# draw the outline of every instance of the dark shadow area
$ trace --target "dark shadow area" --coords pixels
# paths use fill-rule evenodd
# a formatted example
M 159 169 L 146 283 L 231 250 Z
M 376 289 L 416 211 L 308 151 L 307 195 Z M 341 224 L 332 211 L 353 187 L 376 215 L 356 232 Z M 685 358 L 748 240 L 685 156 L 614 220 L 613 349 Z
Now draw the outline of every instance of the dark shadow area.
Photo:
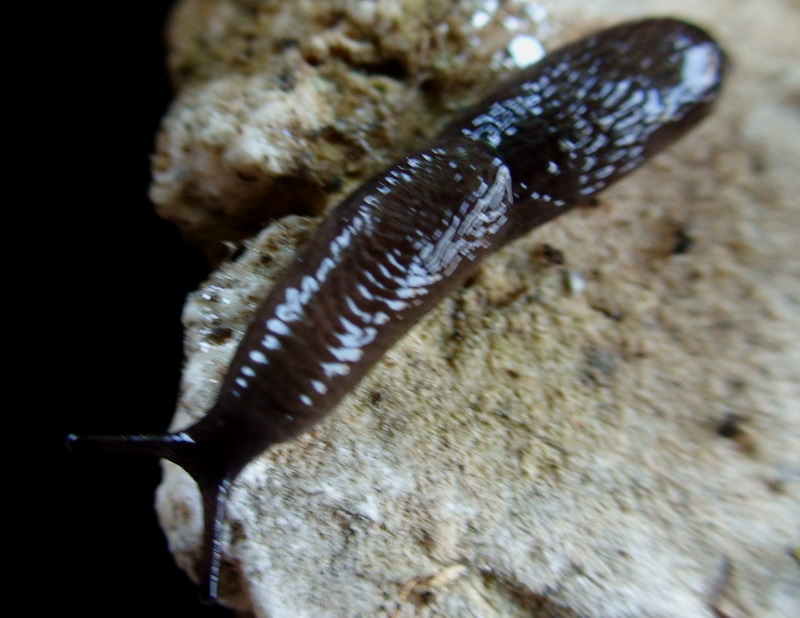
M 148 199 L 150 157 L 159 122 L 172 96 L 166 75 L 162 32 L 170 1 L 138 3 L 68 3 L 53 10 L 43 44 L 53 53 L 40 81 L 45 136 L 41 176 L 33 168 L 33 195 L 40 196 L 44 216 L 33 225 L 45 227 L 45 270 L 39 280 L 36 305 L 42 312 L 34 333 L 53 353 L 47 380 L 40 381 L 46 413 L 47 456 L 53 458 L 51 488 L 40 499 L 50 528 L 41 537 L 42 548 L 55 562 L 46 564 L 57 591 L 44 594 L 44 605 L 53 604 L 63 612 L 89 618 L 110 616 L 231 617 L 232 611 L 199 605 L 196 587 L 174 563 L 156 519 L 152 501 L 160 475 L 159 461 L 121 456 L 79 456 L 66 452 L 63 439 L 67 433 L 103 434 L 161 432 L 168 426 L 176 400 L 182 359 L 180 315 L 184 297 L 206 275 L 202 256 L 183 244 L 173 226 L 158 219 Z M 41 610 L 41 601 L 33 597 L 30 609 Z

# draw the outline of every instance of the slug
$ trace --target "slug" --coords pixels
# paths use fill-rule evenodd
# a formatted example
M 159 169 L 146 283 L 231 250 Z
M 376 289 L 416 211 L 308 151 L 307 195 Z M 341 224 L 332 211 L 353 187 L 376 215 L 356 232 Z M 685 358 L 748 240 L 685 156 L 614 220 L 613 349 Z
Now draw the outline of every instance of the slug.
M 201 592 L 207 601 L 217 600 L 226 502 L 232 483 L 247 464 L 272 445 L 293 438 L 324 418 L 397 340 L 429 310 L 473 273 L 482 258 L 533 228 L 581 204 L 687 132 L 708 113 L 721 88 L 726 61 L 720 46 L 703 30 L 678 20 L 663 18 L 628 23 L 606 29 L 564 47 L 517 74 L 440 133 L 430 146 L 407 155 L 368 181 L 329 214 L 260 305 L 233 358 L 214 406 L 194 425 L 166 435 L 68 436 L 68 445 L 82 451 L 120 451 L 160 456 L 182 466 L 198 484 L 204 508 L 204 546 L 200 568 Z

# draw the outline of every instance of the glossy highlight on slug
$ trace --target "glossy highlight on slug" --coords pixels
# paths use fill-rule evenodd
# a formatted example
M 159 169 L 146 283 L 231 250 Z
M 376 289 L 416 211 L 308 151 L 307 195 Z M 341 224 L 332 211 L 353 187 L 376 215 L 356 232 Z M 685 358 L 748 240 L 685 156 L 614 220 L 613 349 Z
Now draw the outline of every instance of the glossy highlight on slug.
M 680 137 L 707 115 L 719 94 L 727 61 L 718 44 L 699 27 L 664 17 L 633 22 L 603 30 L 553 52 L 504 83 L 446 129 L 429 146 L 407 155 L 368 181 L 330 213 L 264 299 L 238 347 L 214 405 L 198 423 L 172 434 L 121 436 L 69 436 L 68 442 L 75 450 L 128 452 L 160 456 L 181 466 L 195 479 L 202 495 L 205 532 L 199 576 L 205 600 L 218 599 L 226 503 L 231 485 L 244 467 L 272 445 L 293 438 L 324 418 L 399 338 L 446 295 L 461 285 L 475 270 L 481 259 L 519 236 L 585 202 Z

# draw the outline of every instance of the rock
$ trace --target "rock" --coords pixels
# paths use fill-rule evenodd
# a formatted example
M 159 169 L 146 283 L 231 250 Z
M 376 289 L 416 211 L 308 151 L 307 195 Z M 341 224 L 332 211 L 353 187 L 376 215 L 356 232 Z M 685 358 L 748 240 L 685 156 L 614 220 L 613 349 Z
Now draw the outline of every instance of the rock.
M 677 13 L 712 29 L 730 50 L 736 67 L 718 108 L 698 131 L 602 195 L 600 208 L 572 211 L 486 260 L 473 284 L 451 296 L 396 345 L 330 418 L 309 434 L 274 448 L 253 463 L 237 481 L 230 510 L 224 602 L 259 617 L 346 616 L 683 616 L 780 617 L 800 613 L 800 572 L 796 559 L 800 505 L 800 266 L 796 250 L 798 177 L 789 161 L 798 161 L 800 134 L 794 33 L 799 22 L 790 0 L 729 4 L 645 0 L 635 15 Z M 170 217 L 192 219 L 186 234 L 207 241 L 214 219 L 233 237 L 253 225 L 247 200 L 301 169 L 293 143 L 253 112 L 272 96 L 308 152 L 319 153 L 314 129 L 345 122 L 348 143 L 307 176 L 323 208 L 443 120 L 444 101 L 433 104 L 406 82 L 465 50 L 453 44 L 421 62 L 418 52 L 442 20 L 443 3 L 430 3 L 429 22 L 413 16 L 416 3 L 352 2 L 331 27 L 309 3 L 183 2 L 171 27 L 182 36 L 170 64 L 199 117 L 177 103 L 164 128 L 199 126 L 219 113 L 221 130 L 208 136 L 163 137 L 160 157 L 186 143 L 208 167 L 185 168 L 197 187 L 197 199 L 186 198 L 176 161 L 160 162 L 155 191 L 182 197 L 161 200 Z M 209 407 L 238 339 L 259 299 L 314 223 L 306 217 L 284 217 L 246 243 L 241 257 L 226 263 L 186 304 L 187 362 L 182 399 L 172 429 L 183 427 Z M 549 7 L 550 46 L 632 16 L 624 2 L 453 3 L 449 32 L 468 30 L 480 10 L 496 21 L 504 11 Z M 191 573 L 200 539 L 200 499 L 189 476 L 167 463 L 157 506 L 177 561 Z M 254 57 L 272 58 L 276 38 L 270 31 L 295 34 L 293 89 L 256 94 L 256 85 L 275 80 L 245 68 L 232 76 L 248 39 Z M 262 129 L 255 159 L 275 161 L 273 177 L 254 163 L 257 189 L 228 205 L 227 198 L 240 191 L 229 158 Z M 364 74 L 355 58 L 376 59 L 377 50 L 390 50 L 407 71 L 405 79 Z M 266 39 L 243 35 L 244 14 L 266 29 Z M 344 65 L 334 88 L 324 68 L 326 62 Z M 381 130 L 373 123 L 383 105 L 394 122 Z M 349 173 L 343 171 L 360 142 L 364 149 Z M 323 189 L 337 174 L 346 179 L 338 190 Z M 382 103 L 373 84 L 389 83 Z M 208 214 L 210 203 L 225 204 L 225 212 Z M 351 32 L 375 32 L 365 44 Z M 311 51 L 324 60 L 309 69 Z M 402 10 L 389 22 L 382 11 Z M 344 100 L 357 113 L 342 114 Z
M 161 215 L 177 223 L 187 239 L 205 245 L 248 237 L 272 219 L 288 214 L 320 214 L 404 151 L 421 144 L 499 74 L 537 60 L 536 17 L 524 3 L 486 3 L 482 10 L 475 1 L 434 0 L 429 2 L 249 2 L 185 0 L 176 6 L 169 31 L 171 75 L 179 93 L 163 124 L 154 158 L 151 197 Z

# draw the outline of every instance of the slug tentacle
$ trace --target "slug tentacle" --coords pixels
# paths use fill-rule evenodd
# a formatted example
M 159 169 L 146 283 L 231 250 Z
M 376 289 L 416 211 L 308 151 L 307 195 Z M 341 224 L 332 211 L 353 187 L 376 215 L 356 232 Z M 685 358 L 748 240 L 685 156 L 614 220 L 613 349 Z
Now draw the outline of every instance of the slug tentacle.
M 204 523 L 204 547 L 199 568 L 201 587 L 200 595 L 203 602 L 213 603 L 217 597 L 221 562 L 222 532 L 229 490 L 233 481 L 247 462 L 249 454 L 247 449 L 234 449 L 234 453 L 226 453 L 219 439 L 204 439 L 205 420 L 211 417 L 207 416 L 186 431 L 157 435 L 87 436 L 67 435 L 67 447 L 76 452 L 110 452 L 157 456 L 168 460 L 180 466 L 192 476 L 199 488 L 203 505 Z M 213 435 L 227 438 L 232 434 L 220 431 Z
M 651 19 L 607 29 L 556 51 L 507 82 L 442 132 L 430 147 L 408 155 L 368 181 L 329 215 L 264 299 L 236 351 L 214 407 L 203 418 L 183 431 L 161 436 L 69 437 L 69 443 L 78 450 L 113 450 L 159 455 L 181 466 L 195 479 L 203 496 L 204 544 L 200 578 L 205 600 L 217 599 L 223 523 L 230 485 L 245 466 L 271 445 L 298 436 L 327 415 L 398 338 L 473 272 L 481 259 L 516 237 L 582 203 L 681 136 L 706 115 L 719 94 L 726 60 L 719 46 L 701 29 L 673 19 Z

